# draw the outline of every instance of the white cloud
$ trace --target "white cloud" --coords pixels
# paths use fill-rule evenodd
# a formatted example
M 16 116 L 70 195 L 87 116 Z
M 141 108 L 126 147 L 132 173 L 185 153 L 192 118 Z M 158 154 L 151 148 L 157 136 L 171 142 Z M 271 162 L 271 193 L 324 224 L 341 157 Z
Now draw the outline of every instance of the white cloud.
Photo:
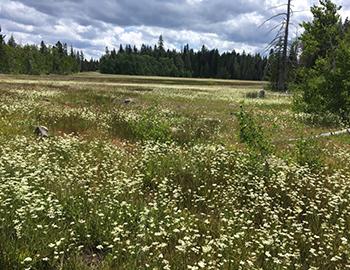
M 192 47 L 199 50 L 203 43 L 209 48 L 217 48 L 221 51 L 232 50 L 251 52 L 261 52 L 273 35 L 268 32 L 278 21 L 272 21 L 259 28 L 262 22 L 272 15 L 282 11 L 285 7 L 278 7 L 286 0 L 150 0 L 101 0 L 97 1 L 85 0 L 67 0 L 63 1 L 49 0 L 42 1 L 34 0 L 0 0 L 0 23 L 7 36 L 13 33 L 17 41 L 25 43 L 38 43 L 42 39 L 52 44 L 60 40 L 85 51 L 85 55 L 98 58 L 104 51 L 106 46 L 110 48 L 117 47 L 121 44 L 134 44 L 140 47 L 142 43 L 151 45 L 156 43 L 159 35 L 163 33 L 166 48 L 179 49 L 187 43 Z M 293 8 L 296 12 L 292 20 L 294 26 L 291 30 L 292 34 L 297 32 L 299 21 L 311 19 L 310 6 L 318 2 L 317 0 L 293 0 Z M 343 17 L 350 16 L 350 0 L 336 0 L 337 4 L 345 6 L 341 13 Z

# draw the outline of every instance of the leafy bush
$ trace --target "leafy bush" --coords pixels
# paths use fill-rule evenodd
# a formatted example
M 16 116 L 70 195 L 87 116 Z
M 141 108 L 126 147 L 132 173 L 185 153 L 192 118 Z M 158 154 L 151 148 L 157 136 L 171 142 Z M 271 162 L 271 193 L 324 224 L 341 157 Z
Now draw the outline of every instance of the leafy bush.
M 237 115 L 240 131 L 239 135 L 241 142 L 245 143 L 251 150 L 263 157 L 265 157 L 271 153 L 272 148 L 270 143 L 263 131 L 261 127 L 257 124 L 252 115 L 244 110 L 243 106 L 241 106 L 240 111 Z

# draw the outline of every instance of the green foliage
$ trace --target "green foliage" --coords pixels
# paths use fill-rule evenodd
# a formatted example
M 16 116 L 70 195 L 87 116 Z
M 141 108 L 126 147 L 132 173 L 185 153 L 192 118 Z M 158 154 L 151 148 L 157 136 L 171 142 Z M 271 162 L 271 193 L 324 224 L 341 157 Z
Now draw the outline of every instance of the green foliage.
M 314 169 L 309 164 L 314 146 L 300 146 L 299 162 L 285 158 L 286 152 L 284 147 L 266 159 L 258 158 L 257 151 L 242 151 L 232 135 L 232 128 L 237 122 L 229 116 L 230 106 L 237 107 L 245 90 L 226 89 L 213 80 L 183 80 L 134 78 L 85 74 L 77 76 L 51 76 L 42 78 L 22 76 L 3 76 L 0 89 L 0 269 L 97 269 L 272 269 L 346 269 L 350 262 L 348 255 L 350 249 L 348 224 L 350 213 L 350 152 L 347 146 L 350 142 L 331 138 L 324 146 L 328 170 Z M 268 99 L 246 104 L 254 114 L 248 113 L 242 117 L 249 127 L 244 131 L 253 137 L 263 133 L 259 123 L 278 126 L 273 135 L 275 139 L 296 137 L 300 127 L 309 133 L 317 131 L 296 121 L 289 105 L 289 96 L 271 94 Z M 151 130 L 159 122 L 180 129 L 179 137 L 186 141 L 200 135 L 211 140 L 199 140 L 189 144 L 134 140 L 121 143 L 118 139 L 118 128 L 129 127 L 134 132 L 134 123 L 151 121 L 147 117 L 152 118 Z M 37 141 L 32 132 L 33 124 L 49 124 L 50 138 Z M 62 136 L 61 132 L 73 128 L 85 132 L 80 136 Z M 120 122 L 115 135 L 99 133 L 108 132 L 117 116 Z M 119 103 L 126 94 L 135 101 L 127 105 Z M 155 102 L 159 107 L 146 110 Z M 214 84 L 210 88 L 199 84 Z M 247 88 L 246 83 L 242 82 L 241 88 Z
M 303 49 L 301 59 L 303 65 L 309 68 L 313 67 L 318 59 L 328 57 L 337 46 L 341 35 L 342 28 L 340 15 L 337 12 L 341 9 L 330 0 L 320 0 L 320 5 L 311 7 L 311 11 L 313 15 L 313 21 L 300 24 L 305 30 L 300 39 Z
M 2 30 L 0 25 L 0 64 L 0 73 L 4 73 L 6 71 L 7 67 L 8 63 L 7 65 L 8 58 L 6 54 L 5 47 L 6 49 L 5 38 L 5 34 L 4 36 L 1 32 Z
M 339 8 L 330 1 L 320 1 L 321 7 L 312 7 L 312 12 L 314 16 L 314 20 L 308 23 L 304 23 L 305 33 L 301 36 L 301 40 L 303 47 L 303 51 L 301 58 L 303 66 L 298 73 L 298 80 L 295 88 L 296 92 L 294 103 L 296 109 L 309 113 L 333 113 L 339 115 L 345 119 L 349 119 L 350 109 L 350 78 L 349 74 L 350 62 L 350 33 L 345 24 L 343 26 L 338 12 Z
M 258 92 L 256 91 L 251 91 L 247 93 L 246 92 L 246 97 L 249 98 L 253 99 L 258 98 Z
M 133 129 L 136 137 L 142 140 L 152 140 L 156 141 L 165 142 L 170 139 L 171 131 L 169 123 L 160 116 L 158 111 L 156 107 L 151 107 L 143 113 L 138 121 L 134 123 Z
M 299 164 L 304 166 L 306 165 L 310 167 L 311 169 L 316 170 L 320 169 L 323 165 L 322 150 L 316 139 L 305 139 L 297 141 L 295 151 L 295 156 L 296 160 Z
M 270 50 L 270 54 L 268 60 L 265 79 L 269 81 L 268 89 L 274 91 L 278 91 L 278 83 L 279 73 L 281 68 L 282 62 L 282 41 L 279 41 L 274 48 Z M 287 62 L 287 71 L 286 84 L 291 85 L 295 80 L 296 72 L 298 65 L 299 41 L 295 39 L 290 45 L 288 49 Z
M 241 54 L 234 52 L 219 54 L 219 50 L 215 49 L 210 51 L 204 46 L 197 53 L 186 44 L 182 52 L 172 51 L 169 50 L 165 51 L 163 38 L 160 36 L 159 44 L 153 47 L 142 45 L 141 50 L 133 49 L 129 45 L 124 48 L 121 44 L 118 53 L 114 48 L 110 53 L 108 49 L 105 54 L 100 58 L 100 69 L 101 73 L 114 74 L 137 75 L 166 76 L 183 77 L 210 78 L 238 79 L 255 80 L 262 80 L 267 61 L 267 58 L 259 55 Z
M 173 120 L 172 137 L 173 140 L 178 143 L 183 144 L 197 142 L 195 143 L 202 142 L 207 142 L 211 140 L 213 136 L 217 135 L 217 134 L 220 129 L 220 125 L 221 121 L 217 119 L 192 116 L 188 117 L 178 117 Z
M 237 115 L 239 123 L 239 135 L 241 142 L 245 143 L 249 148 L 249 149 L 258 154 L 262 157 L 266 157 L 272 152 L 272 147 L 269 141 L 264 133 L 262 128 L 254 119 L 252 115 L 248 112 L 244 110 L 243 106 L 241 106 L 240 111 Z
M 261 98 L 265 98 L 265 92 L 259 91 L 250 91 L 246 93 L 246 98 L 254 99 Z
M 46 46 L 44 42 L 41 42 L 40 46 L 32 45 L 18 45 L 12 35 L 6 45 L 5 40 L 5 36 L 0 33 L 0 73 L 37 75 L 44 74 L 69 74 L 84 71 L 88 71 L 97 70 L 98 62 L 93 60 L 88 61 L 82 57 L 82 52 L 77 52 L 72 49 L 69 55 L 67 49 L 67 44 L 63 44 L 59 41 L 53 46 Z
M 296 93 L 294 103 L 297 109 L 301 110 L 308 113 L 333 113 L 339 115 L 345 119 L 349 119 L 350 111 L 350 78 L 349 74 L 350 66 L 350 33 L 347 33 L 344 39 L 340 43 L 338 48 L 333 52 L 333 56 L 328 58 L 321 58 L 317 60 L 315 66 L 310 69 L 305 68 L 300 71 L 303 77 L 303 81 L 296 86 Z
M 171 134 L 171 129 L 169 124 L 159 113 L 155 107 L 151 107 L 145 111 L 139 116 L 134 118 L 127 118 L 120 112 L 116 111 L 112 117 L 111 126 L 112 133 L 122 138 L 129 139 L 137 141 L 138 140 L 144 141 L 151 140 L 163 142 L 170 140 Z
M 128 139 L 132 139 L 132 138 L 136 139 L 134 133 L 132 124 L 119 112 L 117 111 L 111 115 L 110 131 L 114 136 L 118 136 L 119 138 Z
M 194 117 L 182 117 L 175 115 L 168 116 L 161 112 L 159 108 L 155 107 L 151 107 L 132 117 L 128 117 L 126 112 L 120 111 L 113 112 L 110 125 L 112 134 L 121 138 L 136 141 L 150 141 L 167 142 L 172 141 L 180 144 L 184 144 L 202 141 L 208 141 L 212 136 L 216 134 L 219 128 L 220 121 L 215 119 Z

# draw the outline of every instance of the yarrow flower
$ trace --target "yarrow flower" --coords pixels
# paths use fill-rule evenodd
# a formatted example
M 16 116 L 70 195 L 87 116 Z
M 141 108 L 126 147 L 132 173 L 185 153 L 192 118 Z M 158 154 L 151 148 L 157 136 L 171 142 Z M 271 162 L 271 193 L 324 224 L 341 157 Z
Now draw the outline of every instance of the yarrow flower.
M 31 257 L 26 257 L 23 261 L 24 263 L 28 263 L 33 261 Z

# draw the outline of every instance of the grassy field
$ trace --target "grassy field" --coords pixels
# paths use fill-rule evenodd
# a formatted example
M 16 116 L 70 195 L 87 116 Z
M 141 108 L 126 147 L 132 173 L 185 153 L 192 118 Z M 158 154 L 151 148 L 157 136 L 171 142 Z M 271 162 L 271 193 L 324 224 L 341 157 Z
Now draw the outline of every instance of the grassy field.
M 345 269 L 350 268 L 350 162 L 350 139 L 348 135 L 312 140 L 288 141 L 294 138 L 305 138 L 324 132 L 343 128 L 341 121 L 334 116 L 320 117 L 295 113 L 292 109 L 292 96 L 268 92 L 264 99 L 248 98 L 246 94 L 258 92 L 265 84 L 258 82 L 102 75 L 93 73 L 70 76 L 16 76 L 0 75 L 0 269 Z M 262 128 L 266 140 L 272 146 L 270 152 L 262 159 L 248 146 L 240 141 L 240 126 L 237 117 L 241 107 L 250 114 L 257 126 Z M 48 127 L 50 135 L 48 139 L 38 139 L 33 132 L 38 124 Z

